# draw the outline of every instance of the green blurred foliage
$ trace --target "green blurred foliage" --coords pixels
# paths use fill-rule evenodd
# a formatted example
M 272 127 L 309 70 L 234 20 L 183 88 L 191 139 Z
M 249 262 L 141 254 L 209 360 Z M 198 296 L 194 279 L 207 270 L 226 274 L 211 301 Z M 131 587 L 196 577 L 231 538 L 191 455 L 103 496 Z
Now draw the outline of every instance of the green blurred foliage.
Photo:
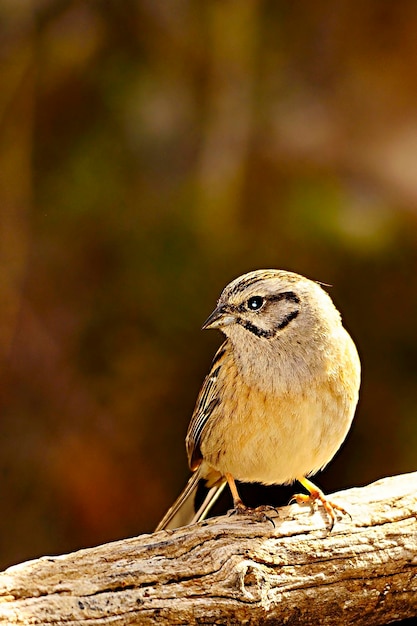
M 112 0 L 87 2 L 72 0 L 0 0 L 0 347 L 1 369 L 0 435 L 1 503 L 0 562 L 2 566 L 46 553 L 58 553 L 151 530 L 184 482 L 187 472 L 183 440 L 197 392 L 221 337 L 198 331 L 224 285 L 242 272 L 266 266 L 289 269 L 333 285 L 331 292 L 357 342 L 363 363 L 363 388 L 357 418 L 346 445 L 318 481 L 328 490 L 366 483 L 381 476 L 414 470 L 417 439 L 417 106 L 417 5 L 413 2 L 286 2 L 266 0 Z

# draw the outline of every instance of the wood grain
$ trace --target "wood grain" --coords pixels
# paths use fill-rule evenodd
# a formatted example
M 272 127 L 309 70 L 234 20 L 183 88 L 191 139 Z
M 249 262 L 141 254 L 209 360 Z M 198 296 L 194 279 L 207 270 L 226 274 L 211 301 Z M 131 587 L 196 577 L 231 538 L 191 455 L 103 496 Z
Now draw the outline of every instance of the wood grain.
M 382 624 L 417 615 L 417 473 L 382 479 L 369 486 L 337 493 L 331 499 L 347 508 L 352 517 L 339 518 L 331 534 L 326 528 L 327 521 L 319 507 L 312 515 L 308 507 L 293 505 L 281 508 L 272 521 L 256 521 L 246 516 L 225 516 L 173 531 L 165 531 L 116 542 L 58 557 L 46 557 L 11 567 L 0 575 L 0 624 L 84 625 L 183 624 L 356 624 Z

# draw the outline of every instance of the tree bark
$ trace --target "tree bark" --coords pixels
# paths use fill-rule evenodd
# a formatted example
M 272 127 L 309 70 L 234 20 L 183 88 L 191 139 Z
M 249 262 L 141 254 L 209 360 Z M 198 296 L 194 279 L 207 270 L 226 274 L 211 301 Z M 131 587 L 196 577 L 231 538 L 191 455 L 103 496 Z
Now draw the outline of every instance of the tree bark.
M 0 624 L 87 625 L 91 626 L 147 624 L 319 624 L 323 625 L 350 624 L 382 624 L 417 615 L 417 473 L 382 479 L 369 486 L 337 493 L 330 498 L 347 509 L 352 517 L 339 517 L 332 531 L 328 532 L 328 521 L 320 505 L 312 515 L 309 506 L 292 505 L 282 508 L 268 520 L 260 521 L 245 515 L 224 516 L 173 531 L 165 531 L 116 542 L 58 557 L 45 557 L 11 567 L 0 575 Z

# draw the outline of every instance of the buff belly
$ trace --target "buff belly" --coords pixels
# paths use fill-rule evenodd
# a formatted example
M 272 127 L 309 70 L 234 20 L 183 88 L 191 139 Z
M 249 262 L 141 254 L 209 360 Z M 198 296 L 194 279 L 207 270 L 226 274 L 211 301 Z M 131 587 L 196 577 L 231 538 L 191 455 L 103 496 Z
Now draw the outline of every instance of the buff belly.
M 212 419 L 209 427 L 204 434 L 201 448 L 206 464 L 217 470 L 222 474 L 229 473 L 236 479 L 245 482 L 257 482 L 265 484 L 283 484 L 316 472 L 330 461 L 341 445 L 349 429 L 353 416 L 355 403 L 344 394 L 335 393 L 335 389 L 320 387 L 314 390 L 308 389 L 301 396 L 297 393 L 297 398 L 286 396 L 274 398 L 253 390 L 246 396 L 237 401 L 228 414 Z

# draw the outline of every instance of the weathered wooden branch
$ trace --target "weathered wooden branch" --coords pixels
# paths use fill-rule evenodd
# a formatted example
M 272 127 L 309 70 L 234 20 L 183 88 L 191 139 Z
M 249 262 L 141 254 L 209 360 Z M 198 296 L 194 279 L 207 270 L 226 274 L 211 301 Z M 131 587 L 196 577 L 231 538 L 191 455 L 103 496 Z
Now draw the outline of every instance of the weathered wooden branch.
M 86 625 L 181 624 L 329 624 L 382 624 L 417 615 L 417 473 L 384 479 L 364 488 L 340 492 L 331 499 L 347 508 L 352 516 L 339 519 L 330 534 L 326 527 L 327 521 L 320 508 L 311 514 L 309 507 L 294 505 L 282 508 L 274 518 L 275 528 L 269 520 L 256 521 L 246 516 L 225 516 L 174 531 L 165 531 L 113 543 L 54 558 L 46 557 L 14 566 L 0 574 L 0 624 Z

